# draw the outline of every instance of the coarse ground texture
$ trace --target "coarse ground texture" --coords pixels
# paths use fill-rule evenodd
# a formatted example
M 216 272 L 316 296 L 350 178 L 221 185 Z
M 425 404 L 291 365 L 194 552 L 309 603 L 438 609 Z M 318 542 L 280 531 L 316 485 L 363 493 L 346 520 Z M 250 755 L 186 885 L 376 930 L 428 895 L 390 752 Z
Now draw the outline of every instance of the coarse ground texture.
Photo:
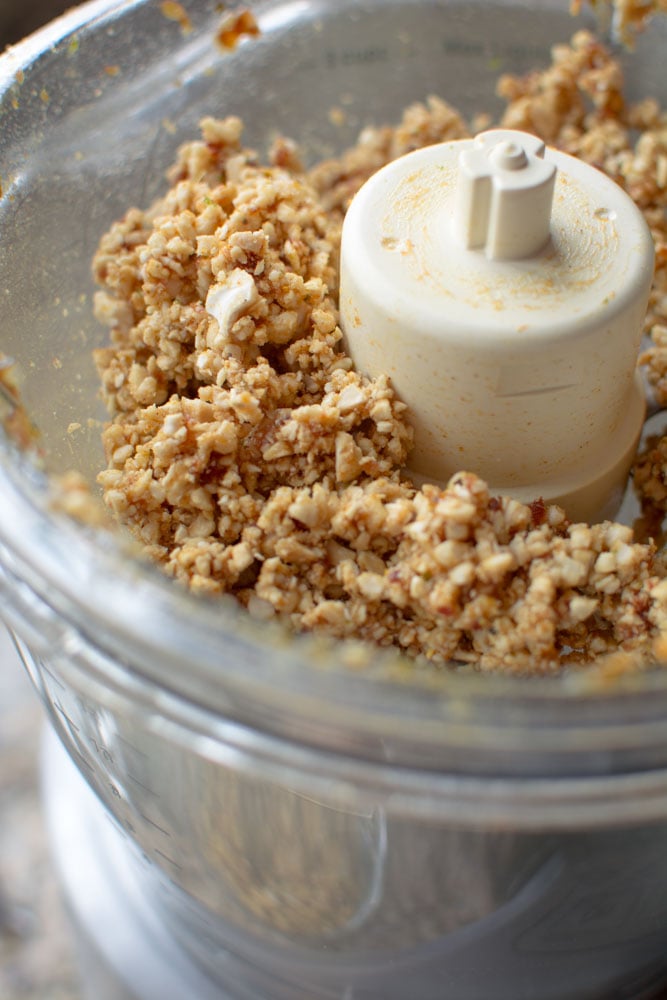
M 466 471 L 453 477 L 446 489 L 413 486 L 402 474 L 412 437 L 405 410 L 386 378 L 368 379 L 355 371 L 343 348 L 337 308 L 337 264 L 343 215 L 357 189 L 381 165 L 414 148 L 470 135 L 468 124 L 443 100 L 432 98 L 406 110 L 398 127 L 366 128 L 354 149 L 306 171 L 292 142 L 277 140 L 266 165 L 242 145 L 240 120 L 203 121 L 202 138 L 181 148 L 166 195 L 146 210 L 134 208 L 104 237 L 94 263 L 98 315 L 111 329 L 111 345 L 95 354 L 112 420 L 104 435 L 108 467 L 100 476 L 107 505 L 167 573 L 199 592 L 232 594 L 258 619 L 280 618 L 296 630 L 317 630 L 338 637 L 360 637 L 439 664 L 455 661 L 491 671 L 548 673 L 619 650 L 647 661 L 667 619 L 667 583 L 653 543 L 639 544 L 629 528 L 614 524 L 570 525 L 561 510 L 490 495 L 484 483 Z M 569 44 L 554 48 L 552 66 L 523 78 L 504 76 L 497 87 L 508 105 L 500 125 L 529 131 L 602 169 L 628 192 L 645 215 L 656 242 L 657 265 L 646 325 L 655 345 L 642 357 L 661 402 L 667 401 L 667 120 L 654 100 L 626 104 L 619 65 L 592 35 L 580 31 Z M 667 477 L 661 455 L 639 479 L 654 504 Z
M 654 14 L 667 12 L 667 0 L 588 0 L 591 6 L 598 9 L 602 13 L 612 14 L 614 35 L 624 43 L 632 47 L 636 33 L 645 30 Z M 573 14 L 578 14 L 583 6 L 583 0 L 571 0 L 570 8 Z

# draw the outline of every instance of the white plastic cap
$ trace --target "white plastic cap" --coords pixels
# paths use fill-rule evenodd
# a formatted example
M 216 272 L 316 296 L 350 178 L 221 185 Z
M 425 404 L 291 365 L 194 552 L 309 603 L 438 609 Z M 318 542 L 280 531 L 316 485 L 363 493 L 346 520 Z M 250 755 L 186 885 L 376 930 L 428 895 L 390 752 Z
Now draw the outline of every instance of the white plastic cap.
M 426 147 L 387 165 L 369 180 L 354 199 L 345 219 L 341 258 L 341 320 L 349 350 L 358 369 L 372 376 L 388 373 L 400 398 L 408 404 L 417 442 L 408 464 L 414 478 L 443 483 L 463 468 L 486 478 L 493 490 L 528 501 L 539 497 L 562 504 L 572 519 L 596 520 L 613 515 L 621 499 L 645 416 L 644 396 L 635 367 L 653 271 L 654 250 L 648 226 L 630 198 L 604 174 L 576 159 L 545 147 L 535 136 L 496 129 L 471 140 Z
M 544 160 L 545 144 L 537 137 L 508 130 L 497 130 L 480 134 L 472 147 L 462 151 L 459 156 L 459 171 L 455 205 L 455 224 L 457 237 L 466 249 L 484 249 L 488 257 L 495 260 L 524 258 L 536 254 L 549 240 L 552 200 L 557 166 Z

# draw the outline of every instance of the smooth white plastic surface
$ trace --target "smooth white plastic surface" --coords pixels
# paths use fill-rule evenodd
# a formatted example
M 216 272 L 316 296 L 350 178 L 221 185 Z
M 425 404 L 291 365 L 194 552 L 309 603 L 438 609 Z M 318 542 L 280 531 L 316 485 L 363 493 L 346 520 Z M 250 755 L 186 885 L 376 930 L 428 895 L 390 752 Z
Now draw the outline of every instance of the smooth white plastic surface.
M 654 250 L 648 226 L 630 198 L 603 173 L 522 133 L 498 129 L 473 139 L 427 147 L 393 162 L 374 175 L 354 198 L 344 224 L 341 263 L 341 320 L 350 352 L 358 369 L 372 376 L 388 373 L 400 398 L 409 405 L 416 441 L 408 469 L 417 479 L 444 483 L 456 472 L 466 468 L 487 480 L 494 491 L 529 501 L 539 497 L 562 504 L 573 520 L 599 520 L 613 515 L 620 502 L 645 415 L 644 392 L 634 371 L 653 272 Z
M 455 205 L 455 221 L 456 237 L 466 249 L 485 249 L 487 257 L 494 260 L 518 259 L 534 255 L 544 247 L 550 236 L 551 209 L 556 172 L 555 164 L 544 160 L 545 144 L 537 137 L 510 130 L 494 130 L 480 135 L 474 145 L 460 152 L 458 164 L 459 168 Z

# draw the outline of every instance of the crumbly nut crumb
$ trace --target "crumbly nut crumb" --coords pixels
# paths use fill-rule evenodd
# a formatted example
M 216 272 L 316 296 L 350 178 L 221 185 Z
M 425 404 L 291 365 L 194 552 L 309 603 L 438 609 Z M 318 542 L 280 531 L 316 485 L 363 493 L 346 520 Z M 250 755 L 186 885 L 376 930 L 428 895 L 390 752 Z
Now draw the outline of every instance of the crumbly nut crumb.
M 169 175 L 171 189 L 145 212 L 134 208 L 104 236 L 94 262 L 97 316 L 110 327 L 110 345 L 95 354 L 112 421 L 103 433 L 108 467 L 100 476 L 107 505 L 169 574 L 198 592 L 234 594 L 257 620 L 281 618 L 293 627 L 392 647 L 435 664 L 472 663 L 484 671 L 547 673 L 620 651 L 633 662 L 658 651 L 667 615 L 667 583 L 653 543 L 639 544 L 622 524 L 572 525 L 559 508 L 492 496 L 482 480 L 462 471 L 443 489 L 427 485 L 417 489 L 402 472 L 413 439 L 405 411 L 386 376 L 370 380 L 355 371 L 343 347 L 337 307 L 339 237 L 346 207 L 366 178 L 390 159 L 421 146 L 470 135 L 464 120 L 445 102 L 433 98 L 407 109 L 398 127 L 367 128 L 349 151 L 305 172 L 295 145 L 284 138 L 274 143 L 268 167 L 243 145 L 240 120 L 204 120 L 201 140 L 184 145 Z M 667 398 L 667 119 L 654 102 L 626 105 L 619 65 L 589 33 L 579 32 L 569 46 L 557 46 L 545 72 L 500 79 L 499 91 L 509 103 L 501 124 L 537 133 L 549 142 L 602 168 L 628 191 L 644 212 L 657 244 L 657 268 L 646 325 L 654 344 L 643 358 L 659 396 Z M 667 445 L 661 440 L 635 470 L 635 482 L 655 504 L 667 503 Z
M 632 48 L 637 33 L 645 30 L 650 20 L 654 14 L 667 12 L 667 0 L 588 0 L 591 6 L 599 10 L 602 15 L 611 14 L 613 21 L 613 28 L 617 38 Z M 573 14 L 578 14 L 583 6 L 583 0 L 571 0 L 570 8 Z

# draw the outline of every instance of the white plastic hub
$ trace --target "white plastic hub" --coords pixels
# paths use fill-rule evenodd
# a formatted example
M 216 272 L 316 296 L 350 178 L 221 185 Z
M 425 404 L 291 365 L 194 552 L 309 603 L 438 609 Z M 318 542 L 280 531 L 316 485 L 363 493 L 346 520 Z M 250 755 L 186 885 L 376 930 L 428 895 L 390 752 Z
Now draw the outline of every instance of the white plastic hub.
M 598 520 L 614 515 L 623 493 L 645 415 L 644 396 L 636 362 L 653 270 L 654 252 L 650 232 L 639 210 L 618 186 L 599 171 L 520 132 L 496 130 L 468 140 L 427 147 L 392 162 L 370 178 L 351 203 L 343 229 L 340 306 L 347 346 L 358 369 L 372 376 L 388 373 L 400 398 L 408 404 L 416 440 L 408 469 L 417 480 L 443 483 L 463 468 L 484 477 L 494 491 L 529 501 L 539 497 L 562 504 L 573 520 Z
M 459 170 L 455 206 L 455 235 L 466 249 L 483 248 L 490 260 L 518 259 L 534 255 L 549 241 L 551 209 L 556 171 L 556 165 L 544 160 L 545 144 L 535 136 L 507 131 L 501 132 L 484 132 L 474 145 L 459 154 Z

